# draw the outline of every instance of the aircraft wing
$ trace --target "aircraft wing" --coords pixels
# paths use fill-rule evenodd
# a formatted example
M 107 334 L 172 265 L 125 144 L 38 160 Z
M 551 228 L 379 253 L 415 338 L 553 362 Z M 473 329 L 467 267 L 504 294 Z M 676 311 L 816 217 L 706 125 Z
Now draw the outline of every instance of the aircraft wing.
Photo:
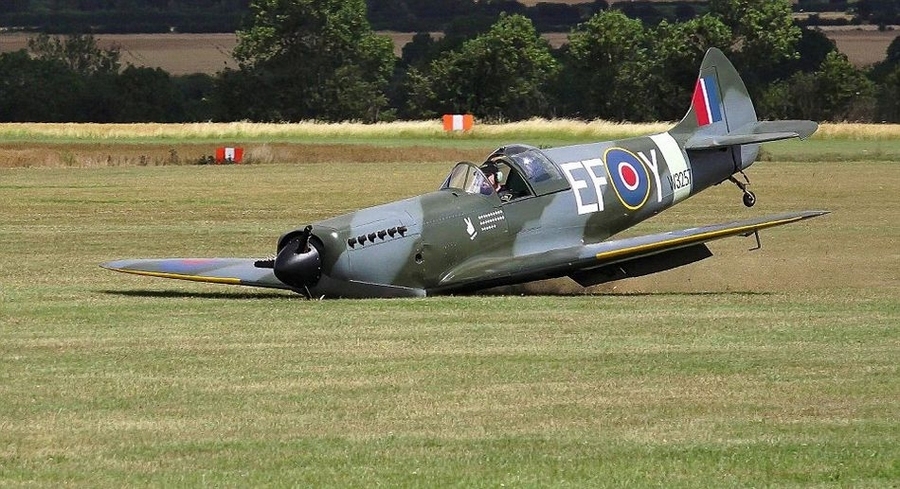
M 272 268 L 260 268 L 255 265 L 258 260 L 249 258 L 167 258 L 163 259 L 141 259 L 121 260 L 104 263 L 101 267 L 115 271 L 140 275 L 212 283 L 263 287 L 289 290 L 293 289 L 279 281 L 274 275 Z
M 770 216 L 600 242 L 577 247 L 558 249 L 549 252 L 512 257 L 478 257 L 464 263 L 445 276 L 442 283 L 449 289 L 479 288 L 485 285 L 544 279 L 569 275 L 583 285 L 592 285 L 629 276 L 636 276 L 677 267 L 712 255 L 703 243 L 731 236 L 739 235 L 748 236 L 762 229 L 792 223 L 826 214 L 829 211 L 804 211 Z M 649 269 L 643 273 L 631 273 L 616 277 L 612 269 L 627 265 L 635 269 Z M 592 271 L 603 272 L 596 276 L 591 275 Z

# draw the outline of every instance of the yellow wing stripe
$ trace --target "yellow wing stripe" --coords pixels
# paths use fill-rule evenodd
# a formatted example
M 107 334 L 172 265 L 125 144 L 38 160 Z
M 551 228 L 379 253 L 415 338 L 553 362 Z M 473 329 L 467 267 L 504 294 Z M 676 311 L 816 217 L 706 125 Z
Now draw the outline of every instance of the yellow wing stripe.
M 163 278 L 185 280 L 198 282 L 224 284 L 235 285 L 242 285 L 241 279 L 228 277 L 212 277 L 161 272 L 133 270 L 118 268 L 113 270 L 124 273 Z
M 603 261 L 630 255 L 670 248 L 685 245 L 700 243 L 720 238 L 780 225 L 804 219 L 804 216 L 795 216 L 790 218 L 743 226 L 729 228 L 670 239 L 665 241 L 657 242 L 604 252 L 596 254 L 597 259 Z

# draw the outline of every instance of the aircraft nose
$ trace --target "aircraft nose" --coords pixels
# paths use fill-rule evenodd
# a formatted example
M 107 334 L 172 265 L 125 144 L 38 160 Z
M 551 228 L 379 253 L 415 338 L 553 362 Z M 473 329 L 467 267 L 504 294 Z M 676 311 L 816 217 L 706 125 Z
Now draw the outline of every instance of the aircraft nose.
M 287 243 L 278 253 L 274 263 L 273 270 L 276 277 L 285 284 L 298 289 L 305 289 L 317 283 L 321 275 L 321 260 L 319 251 L 310 240 L 312 226 L 307 226 L 301 233 L 291 238 Z

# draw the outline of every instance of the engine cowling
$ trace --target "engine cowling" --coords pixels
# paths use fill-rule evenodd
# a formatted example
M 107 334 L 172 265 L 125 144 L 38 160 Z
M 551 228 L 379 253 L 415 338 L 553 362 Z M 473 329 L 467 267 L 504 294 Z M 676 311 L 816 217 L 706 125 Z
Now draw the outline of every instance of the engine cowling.
M 321 277 L 322 267 L 320 252 L 312 239 L 312 226 L 307 226 L 303 231 L 289 238 L 283 246 L 279 249 L 274 262 L 273 271 L 278 280 L 294 288 L 308 293 L 308 288 L 315 285 Z

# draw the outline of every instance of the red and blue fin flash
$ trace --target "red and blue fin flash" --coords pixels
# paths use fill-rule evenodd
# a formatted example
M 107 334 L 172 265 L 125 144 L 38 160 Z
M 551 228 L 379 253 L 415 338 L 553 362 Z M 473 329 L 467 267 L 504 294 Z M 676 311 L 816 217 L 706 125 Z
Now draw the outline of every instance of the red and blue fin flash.
M 693 109 L 696 115 L 698 125 L 703 126 L 723 120 L 721 105 L 721 99 L 719 93 L 717 81 L 715 75 L 707 75 L 698 78 L 695 88 L 692 100 Z

